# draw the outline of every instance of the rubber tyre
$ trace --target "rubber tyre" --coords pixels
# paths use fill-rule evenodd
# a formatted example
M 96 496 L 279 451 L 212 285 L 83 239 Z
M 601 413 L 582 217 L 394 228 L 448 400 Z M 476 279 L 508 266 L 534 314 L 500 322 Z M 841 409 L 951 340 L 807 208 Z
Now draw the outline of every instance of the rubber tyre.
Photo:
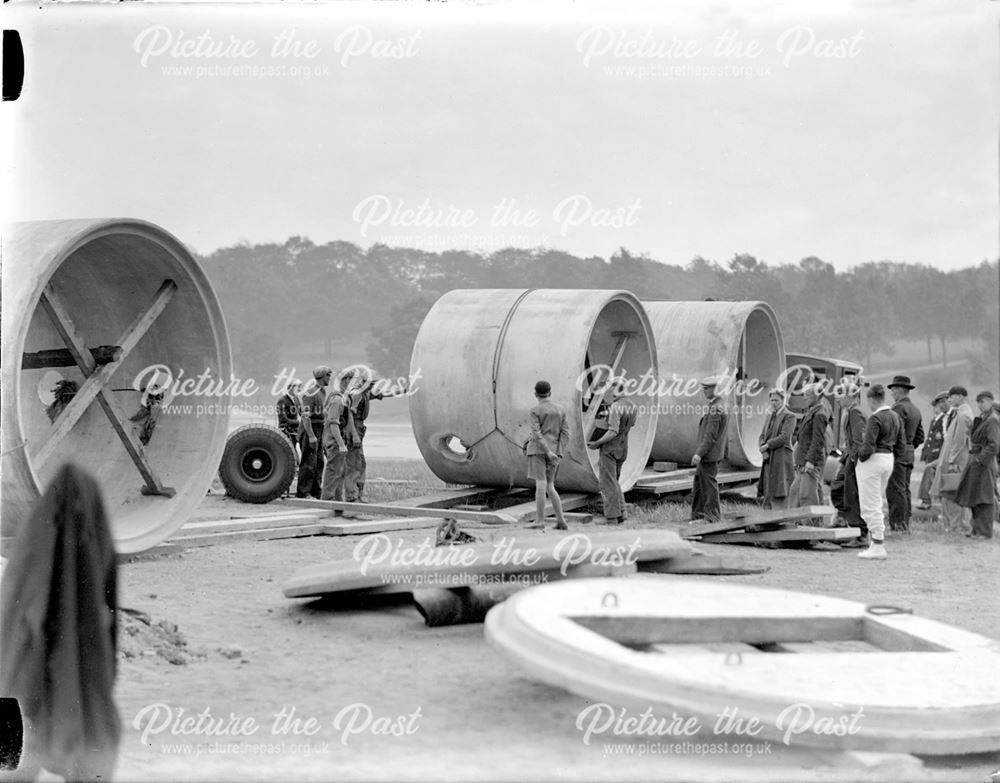
M 295 450 L 286 436 L 277 428 L 263 424 L 249 424 L 236 429 L 228 438 L 219 467 L 219 476 L 227 495 L 242 501 L 252 503 L 267 503 L 283 495 L 290 486 L 295 474 L 297 458 Z

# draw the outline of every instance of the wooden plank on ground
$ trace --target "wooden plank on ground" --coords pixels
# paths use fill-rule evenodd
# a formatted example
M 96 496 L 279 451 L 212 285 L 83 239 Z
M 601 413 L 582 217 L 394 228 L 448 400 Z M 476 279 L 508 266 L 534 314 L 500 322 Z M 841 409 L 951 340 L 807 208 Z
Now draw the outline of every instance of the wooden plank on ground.
M 742 529 L 749 526 L 761 526 L 817 517 L 831 516 L 837 513 L 833 506 L 816 505 L 789 509 L 781 509 L 751 512 L 731 516 L 727 514 L 724 519 L 718 522 L 697 523 L 689 525 L 680 531 L 683 538 L 691 538 L 699 536 Z
M 275 508 L 280 508 L 280 503 L 256 506 L 257 509 L 263 509 L 259 512 L 237 511 L 229 513 L 227 517 L 220 517 L 219 519 L 241 520 L 245 519 L 264 518 L 280 519 L 286 517 L 296 517 L 300 516 L 304 513 L 312 513 L 316 516 L 322 516 L 321 512 L 304 512 L 300 509 L 291 509 L 284 511 L 274 511 Z
M 236 519 L 208 520 L 186 523 L 180 529 L 180 534 L 184 536 L 191 535 L 202 535 L 212 533 L 237 532 L 258 529 L 270 529 L 287 526 L 298 526 L 317 523 L 320 517 L 319 513 L 300 513 L 292 515 L 266 515 Z
M 326 535 L 326 525 L 320 522 L 313 523 L 280 527 L 244 530 L 177 537 L 170 539 L 168 543 L 186 547 L 196 547 L 249 540 L 268 540 L 321 535 Z
M 431 494 L 389 502 L 385 505 L 396 506 L 430 508 L 448 508 L 456 504 L 464 502 L 470 502 L 478 497 L 494 495 L 505 490 L 495 488 L 478 486 L 471 486 L 462 488 L 443 490 Z
M 751 568 L 726 565 L 718 555 L 705 555 L 701 553 L 691 553 L 687 555 L 655 561 L 645 561 L 638 564 L 639 572 L 673 574 L 698 575 L 744 575 L 765 573 L 770 570 L 769 566 Z
M 831 505 L 812 505 L 808 506 L 785 509 L 745 509 L 736 511 L 724 512 L 723 519 L 744 519 L 749 524 L 758 524 L 762 521 L 790 521 L 819 516 L 831 516 L 836 514 L 836 508 Z
M 512 524 L 516 519 L 505 511 L 485 512 L 460 511 L 454 509 L 423 507 L 412 507 L 401 505 L 318 500 L 309 498 L 291 498 L 286 500 L 284 504 L 296 507 L 346 511 L 370 515 L 386 514 L 404 516 L 428 516 L 443 519 L 464 520 L 500 524 Z
M 335 536 L 380 533 L 401 530 L 432 528 L 438 527 L 442 522 L 441 518 L 424 516 L 425 517 L 411 517 L 362 521 L 331 522 L 329 518 L 325 520 L 326 534 Z
M 640 476 L 635 485 L 635 487 L 659 484 L 671 480 L 689 478 L 694 476 L 695 468 L 676 468 L 666 471 L 656 471 L 655 465 L 665 463 L 654 463 L 654 468 L 647 468 Z
M 682 471 L 658 474 L 645 472 L 633 489 L 637 491 L 646 492 L 658 495 L 689 491 L 693 486 L 694 469 L 686 469 Z M 717 479 L 720 486 L 748 481 L 756 480 L 759 476 L 759 471 L 753 470 L 719 472 Z
M 571 566 L 594 566 L 602 576 L 624 571 L 635 573 L 635 562 L 603 564 L 608 552 L 628 552 L 632 561 L 658 560 L 689 551 L 691 546 L 669 530 L 613 530 L 589 532 L 580 545 L 586 545 L 593 558 L 580 548 L 571 557 L 563 535 L 514 534 L 498 542 L 484 542 L 452 547 L 436 547 L 430 542 L 408 544 L 406 564 L 393 563 L 390 550 L 373 547 L 365 557 L 322 563 L 299 569 L 283 586 L 285 597 L 296 598 L 382 586 L 394 582 L 413 586 L 461 587 L 484 582 L 482 575 L 538 573 L 543 571 L 561 573 Z M 549 573 L 547 578 L 534 581 L 547 581 L 555 576 Z
M 793 526 L 787 528 L 750 533 L 737 532 L 708 535 L 701 538 L 701 543 L 738 544 L 775 543 L 790 541 L 829 541 L 848 540 L 856 538 L 861 534 L 859 528 L 850 527 L 842 528 L 824 528 L 805 526 Z

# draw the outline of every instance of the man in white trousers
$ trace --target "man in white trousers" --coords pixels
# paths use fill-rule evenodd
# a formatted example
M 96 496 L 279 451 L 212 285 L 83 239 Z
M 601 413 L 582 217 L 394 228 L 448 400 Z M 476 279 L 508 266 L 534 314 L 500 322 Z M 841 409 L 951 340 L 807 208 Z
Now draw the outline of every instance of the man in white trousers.
M 873 412 L 867 422 L 863 442 L 859 452 L 859 461 L 855 469 L 860 499 L 861 514 L 867 525 L 871 537 L 869 547 L 857 555 L 863 559 L 886 559 L 887 555 L 884 545 L 885 521 L 883 505 L 887 485 L 894 466 L 894 459 L 903 455 L 906 444 L 902 420 L 885 402 L 885 388 L 880 384 L 873 384 L 867 394 L 869 404 Z

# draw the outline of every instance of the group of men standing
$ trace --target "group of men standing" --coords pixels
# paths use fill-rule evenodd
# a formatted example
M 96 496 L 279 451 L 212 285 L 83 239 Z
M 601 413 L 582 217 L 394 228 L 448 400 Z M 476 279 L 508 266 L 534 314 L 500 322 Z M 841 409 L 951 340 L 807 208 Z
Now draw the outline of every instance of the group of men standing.
M 867 395 L 871 416 L 866 418 L 860 409 L 861 385 L 847 381 L 835 391 L 843 413 L 844 447 L 840 456 L 837 474 L 831 485 L 831 499 L 837 507 L 841 525 L 858 527 L 861 535 L 847 546 L 867 547 L 857 555 L 864 559 L 886 559 L 883 497 L 888 501 L 890 529 L 908 531 L 912 508 L 910 482 L 915 450 L 924 440 L 920 412 L 907 396 L 914 387 L 907 376 L 896 376 L 887 387 L 895 403 L 886 405 L 886 388 L 879 384 L 869 386 Z M 831 420 L 832 408 L 820 383 L 811 383 L 803 389 L 807 409 L 799 422 L 787 407 L 783 390 L 775 389 L 770 392 L 770 410 L 760 437 L 763 462 L 759 492 L 767 508 L 801 507 L 820 504 L 823 499 L 823 473 L 827 458 L 833 450 Z
M 301 384 L 291 383 L 277 405 L 279 427 L 300 449 L 296 497 L 363 502 L 366 471 L 366 462 L 363 447 L 370 401 L 385 397 L 373 391 L 374 381 L 370 373 L 349 370 L 341 373 L 334 380 L 332 367 L 321 365 L 313 370 L 313 380 L 299 397 Z
M 912 513 L 911 480 L 917 448 L 924 444 L 921 457 L 927 464 L 919 493 L 922 509 L 930 509 L 931 495 L 941 498 L 943 517 L 953 525 L 961 525 L 966 506 L 982 519 L 966 536 L 973 538 L 991 537 L 994 507 L 986 505 L 993 496 L 996 479 L 996 450 L 987 431 L 1000 430 L 1000 415 L 994 410 L 992 393 L 984 391 L 977 397 L 984 417 L 980 427 L 982 444 L 977 447 L 971 433 L 975 426 L 965 387 L 957 386 L 934 397 L 935 414 L 926 441 L 920 411 L 908 396 L 914 385 L 907 376 L 897 375 L 884 389 L 881 384 L 870 385 L 866 394 L 871 414 L 867 418 L 860 409 L 861 386 L 847 381 L 835 391 L 843 414 L 844 442 L 838 472 L 831 485 L 831 499 L 838 510 L 839 524 L 860 528 L 861 536 L 846 546 L 868 547 L 857 556 L 866 559 L 886 559 L 884 499 L 888 507 L 888 525 L 892 531 L 909 532 Z M 821 503 L 823 466 L 832 449 L 829 421 L 833 411 L 818 383 L 804 388 L 807 410 L 798 424 L 786 405 L 782 390 L 770 391 L 770 411 L 759 439 L 763 458 L 759 491 L 766 508 L 798 507 Z M 992 478 L 965 477 L 973 448 L 986 457 L 971 464 L 993 470 Z M 960 481 L 979 490 L 959 491 Z M 893 398 L 891 406 L 886 400 L 886 387 Z

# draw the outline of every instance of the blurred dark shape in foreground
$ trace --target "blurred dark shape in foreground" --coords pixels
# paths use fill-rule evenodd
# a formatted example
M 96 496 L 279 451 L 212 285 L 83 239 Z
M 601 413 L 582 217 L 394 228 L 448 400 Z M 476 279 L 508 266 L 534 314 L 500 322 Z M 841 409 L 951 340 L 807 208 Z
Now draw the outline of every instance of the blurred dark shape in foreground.
M 115 764 L 122 725 L 112 696 L 116 672 L 117 619 L 116 554 L 99 486 L 89 474 L 71 463 L 62 466 L 10 547 L 0 590 L 0 695 L 18 698 L 24 721 L 25 743 L 18 771 L 0 774 L 1 780 L 33 780 L 41 768 L 70 780 L 110 780 Z

